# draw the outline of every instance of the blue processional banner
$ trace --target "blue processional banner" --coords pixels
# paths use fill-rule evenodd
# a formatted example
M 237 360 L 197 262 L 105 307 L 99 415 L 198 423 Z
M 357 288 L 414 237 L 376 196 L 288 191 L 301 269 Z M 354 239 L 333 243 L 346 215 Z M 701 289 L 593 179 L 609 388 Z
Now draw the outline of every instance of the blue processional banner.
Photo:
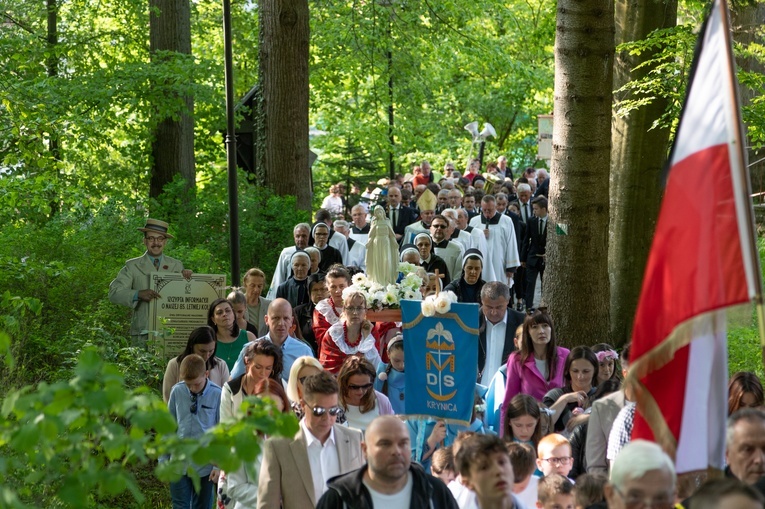
M 477 372 L 479 309 L 478 304 L 453 304 L 447 313 L 426 317 L 422 314 L 420 301 L 401 301 L 405 360 L 405 385 L 406 389 L 405 414 L 411 417 L 428 417 L 470 426 L 473 411 Z

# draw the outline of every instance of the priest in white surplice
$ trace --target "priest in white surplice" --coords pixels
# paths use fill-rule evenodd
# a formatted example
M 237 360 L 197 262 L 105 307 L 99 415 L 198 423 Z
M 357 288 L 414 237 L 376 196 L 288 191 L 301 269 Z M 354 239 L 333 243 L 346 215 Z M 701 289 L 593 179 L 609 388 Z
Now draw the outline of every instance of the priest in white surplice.
M 310 225 L 306 223 L 298 223 L 293 230 L 293 234 L 295 246 L 286 247 L 281 252 L 276 266 L 274 272 L 267 296 L 267 298 L 272 300 L 276 298 L 276 294 L 277 288 L 289 278 L 291 274 L 290 259 L 297 249 L 305 249 L 308 245 L 310 229 Z
M 364 270 L 366 267 L 365 263 L 366 253 L 366 248 L 364 243 L 357 241 L 350 237 L 350 225 L 347 221 L 341 220 L 334 221 L 334 228 L 336 233 L 344 236 L 346 239 L 348 247 L 348 255 L 347 266 L 356 266 Z
M 493 195 L 486 195 L 482 200 L 481 207 L 482 213 L 470 219 L 470 224 L 473 228 L 471 234 L 479 249 L 484 254 L 484 263 L 482 278 L 486 281 L 499 281 L 512 286 L 512 275 L 520 264 L 513 222 L 510 218 L 497 212 L 495 199 Z

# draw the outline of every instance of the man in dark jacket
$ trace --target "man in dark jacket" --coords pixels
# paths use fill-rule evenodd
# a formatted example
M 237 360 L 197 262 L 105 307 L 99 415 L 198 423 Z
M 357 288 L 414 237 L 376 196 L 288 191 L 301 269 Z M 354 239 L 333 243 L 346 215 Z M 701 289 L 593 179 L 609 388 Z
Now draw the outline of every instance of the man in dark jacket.
M 395 508 L 424 509 L 459 509 L 451 493 L 441 480 L 427 474 L 417 465 L 411 465 L 411 449 L 408 429 L 404 423 L 394 415 L 377 417 L 367 428 L 362 448 L 367 458 L 367 465 L 355 471 L 331 479 L 328 483 L 328 489 L 318 502 L 317 509 L 380 509 L 384 500 L 389 509 Z

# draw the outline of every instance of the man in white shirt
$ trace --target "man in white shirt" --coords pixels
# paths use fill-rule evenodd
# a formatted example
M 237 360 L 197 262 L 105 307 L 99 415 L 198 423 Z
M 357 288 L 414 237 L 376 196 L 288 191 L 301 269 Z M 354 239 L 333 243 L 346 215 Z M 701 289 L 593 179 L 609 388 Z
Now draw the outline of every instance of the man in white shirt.
M 515 229 L 512 221 L 508 216 L 498 213 L 496 207 L 496 201 L 494 195 L 487 195 L 482 198 L 481 209 L 481 214 L 472 218 L 469 223 L 474 228 L 471 234 L 476 242 L 476 246 L 484 256 L 484 264 L 482 279 L 486 281 L 498 281 L 502 282 L 509 281 L 520 264 Z
M 300 429 L 293 440 L 285 438 L 270 438 L 264 444 L 263 457 L 258 484 L 258 509 L 268 509 L 281 507 L 285 509 L 302 509 L 315 506 L 325 491 L 327 481 L 331 478 L 359 468 L 363 465 L 361 446 L 361 435 L 359 431 L 336 424 L 336 419 L 341 410 L 338 404 L 338 385 L 333 376 L 327 372 L 322 372 L 306 379 L 303 385 L 303 398 L 300 403 L 305 416 L 300 423 Z
M 351 209 L 351 214 L 353 223 L 351 226 L 350 238 L 365 245 L 367 244 L 370 225 L 367 220 L 367 212 L 362 205 L 356 205 Z
M 478 367 L 480 384 L 489 385 L 492 379 L 501 366 L 505 364 L 509 356 L 515 350 L 514 337 L 516 328 L 524 322 L 525 315 L 508 307 L 510 300 L 510 288 L 502 282 L 487 282 L 481 290 L 481 313 L 479 322 Z
M 350 237 L 351 230 L 348 222 L 343 220 L 339 220 L 334 222 L 334 228 L 336 233 L 344 236 L 346 239 L 348 250 L 347 266 L 355 266 L 360 267 L 363 271 L 365 268 L 366 249 L 364 243 L 357 241 Z

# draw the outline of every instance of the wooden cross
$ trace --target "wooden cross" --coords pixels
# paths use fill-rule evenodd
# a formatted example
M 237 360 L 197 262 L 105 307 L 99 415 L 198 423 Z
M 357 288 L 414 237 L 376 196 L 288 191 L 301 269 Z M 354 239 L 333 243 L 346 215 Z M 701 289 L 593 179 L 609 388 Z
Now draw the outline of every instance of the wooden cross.
M 439 280 L 443 278 L 445 278 L 445 274 L 441 274 L 438 269 L 434 269 L 434 274 L 438 279 Z M 441 285 L 440 283 L 436 285 L 436 296 L 439 294 Z

